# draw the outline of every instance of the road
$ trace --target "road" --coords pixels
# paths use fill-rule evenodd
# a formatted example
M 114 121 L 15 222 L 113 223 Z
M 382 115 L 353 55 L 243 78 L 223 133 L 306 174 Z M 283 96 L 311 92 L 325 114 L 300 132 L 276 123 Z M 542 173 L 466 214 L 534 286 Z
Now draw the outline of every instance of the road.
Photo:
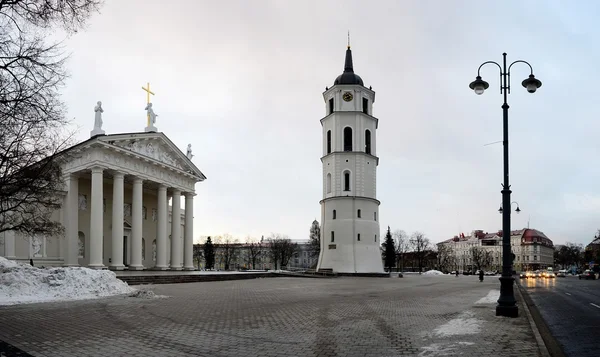
M 519 282 L 527 291 L 549 328 L 551 333 L 557 340 L 566 355 L 580 357 L 591 356 L 595 357 L 600 356 L 600 280 L 579 280 L 576 275 L 563 278 L 547 279 L 523 279 Z

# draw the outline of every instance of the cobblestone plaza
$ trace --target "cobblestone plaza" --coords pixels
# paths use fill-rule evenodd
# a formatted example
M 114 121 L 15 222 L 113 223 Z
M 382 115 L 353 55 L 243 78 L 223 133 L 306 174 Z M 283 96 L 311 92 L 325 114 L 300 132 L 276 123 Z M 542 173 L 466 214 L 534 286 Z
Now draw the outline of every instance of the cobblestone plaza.
M 144 288 L 169 297 L 149 299 L 120 296 L 95 300 L 0 307 L 0 339 L 34 356 L 332 356 L 516 356 L 541 356 L 540 351 L 519 296 L 520 318 L 512 319 L 495 316 L 495 304 L 485 297 L 499 288 L 498 279 L 490 277 L 480 284 L 475 277 L 427 276 L 409 275 L 404 278 L 353 278 L 347 277 L 328 279 L 286 278 L 265 278 L 246 280 L 149 286 Z

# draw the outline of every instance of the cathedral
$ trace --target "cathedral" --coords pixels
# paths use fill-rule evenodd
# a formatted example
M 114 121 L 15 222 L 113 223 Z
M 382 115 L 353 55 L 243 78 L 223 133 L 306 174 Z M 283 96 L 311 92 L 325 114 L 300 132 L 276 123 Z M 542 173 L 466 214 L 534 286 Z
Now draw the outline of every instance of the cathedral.
M 102 103 L 98 102 L 95 108 L 95 122 L 90 138 L 59 153 L 64 182 L 63 201 L 62 207 L 53 213 L 53 218 L 65 227 L 64 237 L 24 236 L 18 232 L 7 231 L 0 234 L 0 256 L 28 263 L 31 258 L 36 266 L 81 266 L 101 269 L 128 270 L 193 270 L 193 205 L 195 193 L 195 184 L 206 179 L 205 175 L 192 163 L 191 144 L 185 155 L 163 132 L 158 132 L 155 126 L 157 116 L 153 111 L 148 89 L 148 102 L 146 107 L 148 124 L 144 132 L 114 134 L 106 135 L 102 129 Z M 182 210 L 182 196 L 185 203 Z
M 380 249 L 380 227 L 378 219 L 380 201 L 376 197 L 376 171 L 379 160 L 376 151 L 376 130 L 378 126 L 378 119 L 373 116 L 373 104 L 375 100 L 375 92 L 365 87 L 362 78 L 354 73 L 351 49 L 349 45 L 346 51 L 344 70 L 334 81 L 334 85 L 323 93 L 326 115 L 321 120 L 323 140 L 322 145 L 323 155 L 321 159 L 323 170 L 323 198 L 320 202 L 321 206 L 321 246 L 317 270 L 353 274 L 384 273 Z

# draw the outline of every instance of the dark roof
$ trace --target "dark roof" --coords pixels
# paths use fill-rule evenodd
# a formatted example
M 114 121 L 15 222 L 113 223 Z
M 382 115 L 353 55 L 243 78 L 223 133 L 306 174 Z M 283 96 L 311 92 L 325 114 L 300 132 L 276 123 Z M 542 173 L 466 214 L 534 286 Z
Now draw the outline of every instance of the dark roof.
M 334 85 L 359 85 L 364 86 L 362 78 L 358 75 L 354 73 L 353 68 L 352 53 L 349 45 L 346 51 L 345 59 L 344 72 L 335 79 Z

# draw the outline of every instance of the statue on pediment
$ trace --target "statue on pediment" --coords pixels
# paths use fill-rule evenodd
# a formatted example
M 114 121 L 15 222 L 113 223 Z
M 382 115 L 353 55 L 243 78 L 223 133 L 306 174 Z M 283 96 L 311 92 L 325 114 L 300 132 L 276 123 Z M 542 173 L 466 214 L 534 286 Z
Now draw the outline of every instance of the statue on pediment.
M 156 122 L 156 118 L 158 115 L 154 113 L 153 109 L 152 108 L 152 103 L 148 103 L 145 109 L 147 112 L 148 117 L 150 120 L 151 127 L 152 125 L 153 127 Z
M 99 135 L 104 135 L 106 131 L 102 130 L 102 126 L 103 122 L 102 117 L 103 110 L 101 101 L 98 101 L 97 104 L 94 109 L 95 113 L 95 117 L 94 126 L 93 130 L 90 133 L 90 137 L 93 137 Z
M 187 152 L 186 154 L 187 158 L 191 160 L 194 155 L 193 156 L 192 151 L 191 144 L 188 144 L 187 148 Z

